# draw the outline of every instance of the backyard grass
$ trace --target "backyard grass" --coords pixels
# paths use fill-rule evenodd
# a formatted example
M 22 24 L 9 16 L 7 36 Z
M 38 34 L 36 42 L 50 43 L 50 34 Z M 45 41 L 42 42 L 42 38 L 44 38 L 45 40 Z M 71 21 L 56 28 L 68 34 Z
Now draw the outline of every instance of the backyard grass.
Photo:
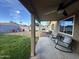
M 0 35 L 0 59 L 29 59 L 31 50 L 30 45 L 31 45 L 30 40 L 30 38 L 25 37 L 21 36 L 9 35 Z

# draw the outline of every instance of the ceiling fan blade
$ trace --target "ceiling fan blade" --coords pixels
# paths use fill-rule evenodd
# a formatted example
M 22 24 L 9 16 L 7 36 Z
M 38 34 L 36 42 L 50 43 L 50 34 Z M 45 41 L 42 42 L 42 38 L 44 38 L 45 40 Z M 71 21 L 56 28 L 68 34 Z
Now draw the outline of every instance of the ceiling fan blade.
M 51 12 L 44 13 L 44 15 L 49 15 L 49 14 L 57 12 L 57 10 L 52 10 L 54 11 L 49 11 Z

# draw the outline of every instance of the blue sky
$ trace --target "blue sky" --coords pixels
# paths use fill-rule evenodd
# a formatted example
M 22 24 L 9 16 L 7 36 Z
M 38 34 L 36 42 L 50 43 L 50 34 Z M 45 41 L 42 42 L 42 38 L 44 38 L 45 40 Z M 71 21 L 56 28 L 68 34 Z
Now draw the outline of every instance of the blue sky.
M 73 25 L 73 22 L 71 21 L 62 21 L 61 20 L 60 25 L 63 26 Z
M 21 23 L 23 24 L 30 25 L 31 19 L 31 15 L 25 7 L 17 0 L 0 0 L 0 22 L 8 22 L 13 21 L 17 23 L 23 22 Z

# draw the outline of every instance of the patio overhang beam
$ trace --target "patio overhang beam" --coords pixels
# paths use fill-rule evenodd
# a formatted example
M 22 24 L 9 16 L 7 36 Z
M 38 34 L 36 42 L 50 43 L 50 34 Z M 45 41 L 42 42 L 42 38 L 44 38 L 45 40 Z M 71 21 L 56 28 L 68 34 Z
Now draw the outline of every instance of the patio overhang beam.
M 33 4 L 31 1 L 32 0 L 19 0 L 25 7 L 25 9 L 26 7 L 28 11 L 35 16 L 36 20 L 39 21 L 38 19 L 41 19 L 39 17 Z
M 30 4 L 29 0 L 19 0 L 25 7 L 26 8 L 27 8 L 30 13 L 34 14 L 34 10 L 31 3 Z
M 56 11 L 60 3 L 61 2 L 63 1 L 60 0 L 20 0 L 21 3 L 34 15 L 35 15 L 39 22 L 40 21 L 47 21 L 52 20 L 50 21 L 57 20 L 58 20 L 63 17 L 62 15 L 57 13 Z M 76 2 L 72 4 L 67 7 L 66 8 L 67 13 L 68 11 L 68 14 L 70 14 L 74 13 L 79 10 L 78 5 L 79 5 L 79 1 Z M 43 15 L 49 12 L 50 14 L 49 15 Z M 51 11 L 55 11 L 56 12 L 50 13 Z M 67 2 L 69 0 L 65 1 Z M 44 17 L 41 16 L 46 16 Z M 64 1 L 66 0 L 62 0 Z M 73 7 L 74 7 L 74 8 L 73 9 Z
M 44 13 L 51 11 L 57 8 L 56 6 L 58 5 L 59 1 L 58 2 L 54 0 L 20 0 L 21 3 L 29 10 L 31 14 L 35 15 L 36 19 L 40 22 L 40 20 L 42 20 L 42 17 Z M 43 19 L 43 20 L 47 20 L 48 19 Z M 42 2 L 42 3 L 41 4 L 41 2 Z

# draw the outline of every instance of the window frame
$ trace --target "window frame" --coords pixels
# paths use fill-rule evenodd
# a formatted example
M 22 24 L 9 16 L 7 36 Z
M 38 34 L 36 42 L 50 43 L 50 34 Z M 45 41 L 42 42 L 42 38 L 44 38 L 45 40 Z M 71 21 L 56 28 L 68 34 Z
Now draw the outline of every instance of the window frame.
M 59 33 L 66 35 L 73 37 L 74 33 L 74 27 L 75 23 L 74 25 L 75 21 L 75 15 L 71 16 L 67 18 L 61 20 L 63 21 L 66 20 L 70 18 L 73 18 L 73 23 L 72 34 L 70 34 L 63 32 L 60 31 L 60 23 L 59 24 Z M 60 21 L 61 21 L 60 19 L 59 23 Z

